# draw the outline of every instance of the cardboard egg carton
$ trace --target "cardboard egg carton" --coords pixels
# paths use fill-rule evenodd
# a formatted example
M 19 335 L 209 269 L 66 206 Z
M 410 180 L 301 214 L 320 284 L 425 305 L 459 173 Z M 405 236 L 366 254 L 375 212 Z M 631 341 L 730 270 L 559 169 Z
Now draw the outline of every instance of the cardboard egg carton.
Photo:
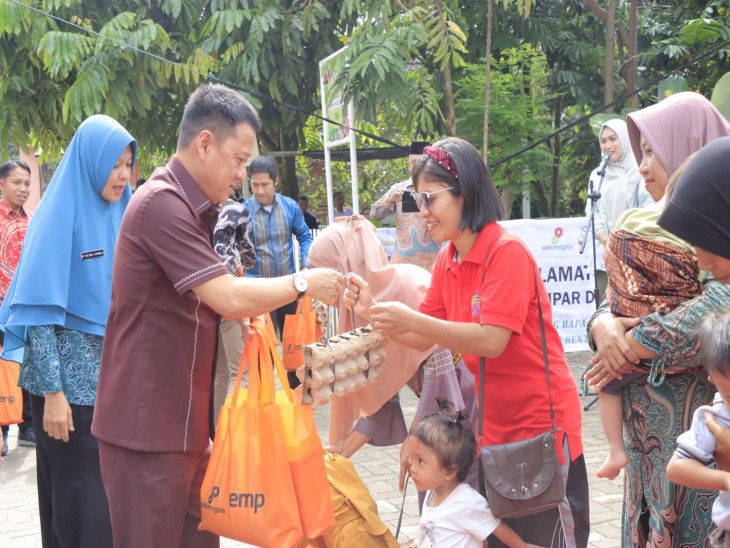
M 328 305 L 322 302 L 312 299 L 312 307 L 316 315 L 316 319 L 318 324 L 320 328 L 321 333 L 327 333 L 328 323 Z
M 384 346 L 387 340 L 382 333 L 374 331 L 369 327 L 361 328 L 329 338 L 328 342 L 311 344 L 304 347 L 304 366 L 302 403 L 326 404 L 334 397 L 343 396 L 346 392 L 356 390 L 379 377 L 385 358 Z

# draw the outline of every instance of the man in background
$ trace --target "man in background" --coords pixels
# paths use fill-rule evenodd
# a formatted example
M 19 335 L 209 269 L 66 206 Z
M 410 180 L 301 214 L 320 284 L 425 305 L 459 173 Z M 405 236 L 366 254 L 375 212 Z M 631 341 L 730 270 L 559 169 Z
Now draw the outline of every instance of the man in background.
M 345 216 L 349 216 L 353 214 L 352 208 L 346 207 L 344 205 L 344 194 L 342 191 L 338 191 L 333 194 L 334 208 L 334 217 Z
M 275 191 L 279 184 L 278 169 L 274 158 L 266 156 L 257 156 L 249 166 L 252 196 L 245 203 L 250 215 L 256 259 L 255 266 L 245 274 L 251 277 L 271 278 L 296 273 L 296 267 L 293 249 L 293 237 L 297 238 L 299 245 L 300 268 L 307 269 L 309 248 L 313 239 L 305 222 L 303 212 L 294 200 Z M 296 313 L 297 301 L 295 300 L 271 312 L 272 320 L 280 338 L 283 330 L 285 315 Z M 299 382 L 294 372 L 289 372 L 288 376 L 291 387 L 297 387 Z
M 19 262 L 24 238 L 27 231 L 30 219 L 23 207 L 30 195 L 31 179 L 31 170 L 28 164 L 21 160 L 12 160 L 0 165 L 0 188 L 2 195 L 0 202 L 0 303 L 5 298 L 13 276 Z M 19 446 L 35 446 L 36 441 L 32 418 L 28 391 L 22 390 L 23 409 L 22 414 L 22 421 L 19 425 L 18 442 Z M 1 456 L 5 456 L 8 451 L 8 438 L 9 426 L 2 426 L 2 433 L 3 438 Z
M 300 208 L 304 217 L 305 222 L 307 226 L 310 230 L 314 230 L 319 228 L 319 224 L 317 218 L 313 214 L 308 211 L 309 204 L 309 200 L 308 196 L 304 195 L 300 195 L 298 200 Z

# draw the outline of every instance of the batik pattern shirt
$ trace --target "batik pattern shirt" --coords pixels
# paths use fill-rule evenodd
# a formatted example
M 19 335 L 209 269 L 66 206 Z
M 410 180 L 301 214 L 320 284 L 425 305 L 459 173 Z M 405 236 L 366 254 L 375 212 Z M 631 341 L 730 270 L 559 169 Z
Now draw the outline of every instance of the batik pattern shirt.
M 103 337 L 53 325 L 28 327 L 28 343 L 20 375 L 20 386 L 29 392 L 38 396 L 62 391 L 70 404 L 90 406 L 95 405 L 96 394 L 103 341 Z
M 4 200 L 0 200 L 0 301 L 4 298 L 7 293 L 11 281 L 20 259 L 22 244 L 29 225 L 29 218 L 25 211 L 21 208 L 20 213 L 15 212 Z
M 242 203 L 229 199 L 223 206 L 219 214 L 213 233 L 213 245 L 216 252 L 233 275 L 237 275 L 237 268 L 240 264 L 244 270 L 250 269 L 255 263 L 256 258 L 254 246 L 252 240 L 252 232 L 248 210 Z

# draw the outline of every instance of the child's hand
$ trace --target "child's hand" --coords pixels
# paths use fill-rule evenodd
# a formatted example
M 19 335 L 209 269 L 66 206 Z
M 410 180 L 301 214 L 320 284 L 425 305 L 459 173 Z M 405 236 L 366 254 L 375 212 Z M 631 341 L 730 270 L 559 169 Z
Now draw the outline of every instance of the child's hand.
M 400 463 L 399 486 L 399 491 L 403 492 L 405 485 L 405 481 L 411 462 L 411 456 L 413 441 L 413 439 L 411 435 L 407 436 L 402 445 L 400 455 Z

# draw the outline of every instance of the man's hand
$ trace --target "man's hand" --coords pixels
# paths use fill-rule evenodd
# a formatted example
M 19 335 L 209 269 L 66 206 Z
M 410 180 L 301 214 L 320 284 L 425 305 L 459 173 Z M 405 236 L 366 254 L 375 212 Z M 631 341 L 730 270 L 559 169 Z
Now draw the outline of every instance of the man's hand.
M 253 330 L 251 327 L 251 318 L 244 318 L 240 320 L 241 334 L 241 338 L 244 343 L 250 342 L 253 338 Z M 263 322 L 263 316 L 259 316 L 259 317 Z
M 330 268 L 315 268 L 313 269 L 307 269 L 299 272 L 299 275 L 305 278 L 308 284 L 307 294 L 311 296 L 312 298 L 333 306 L 337 305 L 343 289 L 344 279 L 342 274 Z
M 402 196 L 404 191 L 401 187 L 392 191 L 387 201 L 386 206 L 389 208 L 394 206 L 397 202 L 402 200 Z
M 45 395 L 45 401 L 43 419 L 43 427 L 50 437 L 67 442 L 69 441 L 69 432 L 74 430 L 72 412 L 64 393 L 60 392 L 50 393 Z

